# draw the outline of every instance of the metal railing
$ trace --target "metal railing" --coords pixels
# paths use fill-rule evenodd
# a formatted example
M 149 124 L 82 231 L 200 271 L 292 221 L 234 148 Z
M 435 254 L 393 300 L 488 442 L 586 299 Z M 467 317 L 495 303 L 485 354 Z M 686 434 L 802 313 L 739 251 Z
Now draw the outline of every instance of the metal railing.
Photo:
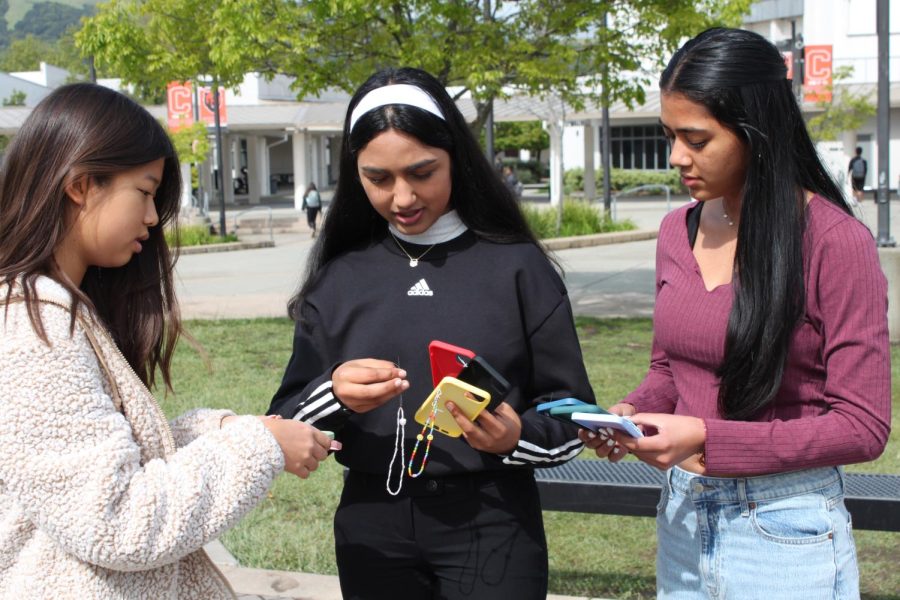
M 666 197 L 666 211 L 671 212 L 671 190 L 669 186 L 662 184 L 647 184 L 623 190 L 616 194 L 612 195 L 611 200 L 611 215 L 613 220 L 617 220 L 617 199 L 622 196 L 634 195 L 634 193 L 638 192 L 664 189 Z
M 234 215 L 233 218 L 232 231 L 236 232 L 239 228 L 238 221 L 240 217 L 248 213 L 261 210 L 266 210 L 267 214 L 266 223 L 268 224 L 270 241 L 274 244 L 273 221 L 273 217 L 272 208 L 268 206 L 254 206 L 239 212 Z

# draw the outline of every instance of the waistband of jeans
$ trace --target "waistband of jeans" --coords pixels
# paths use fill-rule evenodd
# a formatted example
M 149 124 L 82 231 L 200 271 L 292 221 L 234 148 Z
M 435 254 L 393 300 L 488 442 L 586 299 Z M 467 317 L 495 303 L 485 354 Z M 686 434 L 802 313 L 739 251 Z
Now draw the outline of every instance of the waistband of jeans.
M 416 478 L 410 478 L 404 470 L 401 490 L 395 497 L 419 497 L 436 496 L 448 493 L 470 492 L 483 486 L 495 483 L 499 484 L 508 483 L 512 484 L 534 482 L 534 475 L 532 469 L 510 469 L 506 470 L 479 471 L 433 477 L 424 474 Z M 345 470 L 345 485 L 364 488 L 368 491 L 378 491 L 389 497 L 386 487 L 387 474 L 376 474 L 353 470 Z M 395 473 L 390 484 L 391 490 L 396 490 L 398 477 Z
M 736 478 L 723 478 L 698 475 L 674 466 L 667 475 L 671 488 L 686 494 L 705 494 L 718 497 L 739 499 L 743 496 L 755 500 L 774 499 L 823 490 L 837 484 L 842 485 L 843 472 L 841 467 L 821 467 L 774 474 Z

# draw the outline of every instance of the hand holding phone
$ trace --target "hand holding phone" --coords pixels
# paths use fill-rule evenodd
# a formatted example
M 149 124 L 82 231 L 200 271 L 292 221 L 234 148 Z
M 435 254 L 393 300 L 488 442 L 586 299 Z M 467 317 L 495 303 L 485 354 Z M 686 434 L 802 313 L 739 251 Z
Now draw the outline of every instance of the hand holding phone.
M 428 424 L 430 416 L 434 413 L 434 430 L 452 437 L 459 437 L 463 432 L 454 418 L 446 408 L 446 401 L 452 401 L 469 420 L 474 421 L 487 406 L 490 400 L 490 394 L 485 391 L 452 377 L 445 377 L 432 392 L 415 413 L 414 420 L 423 425 Z

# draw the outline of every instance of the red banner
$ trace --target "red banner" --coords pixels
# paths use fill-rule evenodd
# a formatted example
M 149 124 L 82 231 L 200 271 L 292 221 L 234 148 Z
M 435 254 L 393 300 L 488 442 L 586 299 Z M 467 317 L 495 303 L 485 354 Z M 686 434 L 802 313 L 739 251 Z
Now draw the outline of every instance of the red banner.
M 832 66 L 833 62 L 832 45 L 807 45 L 804 49 L 804 102 L 830 102 L 832 98 L 831 88 L 832 82 Z
M 787 74 L 786 78 L 789 80 L 793 79 L 793 51 L 782 51 L 781 53 L 787 70 Z
M 193 114 L 192 91 L 190 82 L 170 82 L 167 87 L 167 121 L 169 129 L 175 131 L 184 126 L 189 126 L 193 124 Z
M 202 87 L 199 94 L 200 108 L 200 120 L 211 126 L 216 124 L 215 109 L 214 104 L 216 100 L 213 95 L 212 90 L 207 87 Z M 225 108 L 225 88 L 219 87 L 219 122 L 224 128 L 228 123 L 228 112 Z
M 167 87 L 167 120 L 170 130 L 174 131 L 182 127 L 192 125 L 194 121 L 193 114 L 192 82 L 170 82 Z M 214 107 L 215 99 L 210 87 L 198 87 L 199 103 L 199 120 L 210 126 L 215 126 Z M 220 122 L 222 126 L 227 125 L 227 112 L 225 102 L 225 88 L 219 87 L 219 104 Z

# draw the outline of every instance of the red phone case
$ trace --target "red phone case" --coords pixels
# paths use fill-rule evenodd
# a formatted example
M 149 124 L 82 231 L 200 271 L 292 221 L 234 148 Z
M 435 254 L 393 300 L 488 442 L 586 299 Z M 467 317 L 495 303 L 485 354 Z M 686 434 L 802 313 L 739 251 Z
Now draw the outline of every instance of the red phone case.
M 429 353 L 433 383 L 433 387 L 437 387 L 443 378 L 448 376 L 453 377 L 457 376 L 464 366 L 456 357 L 461 356 L 467 359 L 472 359 L 475 355 L 472 351 L 447 343 L 435 340 L 429 343 Z

